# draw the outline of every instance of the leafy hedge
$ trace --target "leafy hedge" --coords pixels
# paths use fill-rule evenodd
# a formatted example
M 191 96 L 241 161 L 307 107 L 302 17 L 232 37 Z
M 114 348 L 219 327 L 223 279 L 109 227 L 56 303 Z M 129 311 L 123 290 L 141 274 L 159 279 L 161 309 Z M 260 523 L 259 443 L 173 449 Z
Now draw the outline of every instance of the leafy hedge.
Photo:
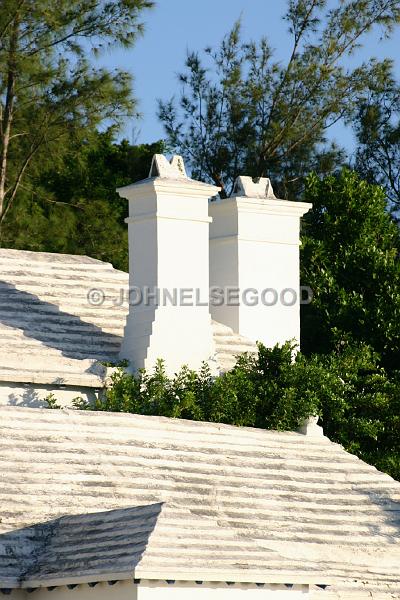
M 94 406 L 80 398 L 75 400 L 75 406 L 80 409 L 156 415 L 281 430 L 295 430 L 306 416 L 315 414 L 320 416 L 320 422 L 327 436 L 364 460 L 400 480 L 400 372 L 394 372 L 389 376 L 378 364 L 378 356 L 367 346 L 341 342 L 333 353 L 308 357 L 299 353 L 294 357 L 294 346 L 289 343 L 269 349 L 260 344 L 258 357 L 245 355 L 239 358 L 235 367 L 224 375 L 214 379 L 206 365 L 197 373 L 185 367 L 172 378 L 167 376 L 163 362 L 159 361 L 153 372 L 140 371 L 137 375 L 128 374 L 123 367 L 117 369 L 112 376 L 112 384 Z

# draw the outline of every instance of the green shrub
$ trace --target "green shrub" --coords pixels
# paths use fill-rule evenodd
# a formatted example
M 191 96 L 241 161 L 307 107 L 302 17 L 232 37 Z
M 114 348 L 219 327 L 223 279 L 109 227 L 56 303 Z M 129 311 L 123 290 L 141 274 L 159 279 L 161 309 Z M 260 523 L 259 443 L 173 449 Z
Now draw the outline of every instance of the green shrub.
M 400 480 L 400 374 L 396 371 L 389 376 L 379 364 L 377 355 L 366 345 L 341 342 L 333 353 L 325 355 L 315 355 L 308 357 L 300 353 L 295 354 L 293 345 L 289 343 L 269 349 L 260 344 L 258 356 L 245 355 L 238 358 L 236 366 L 225 374 L 213 379 L 207 364 L 197 373 L 185 367 L 173 377 L 167 377 L 163 362 L 159 361 L 152 373 L 141 371 L 135 375 L 128 374 L 121 366 L 112 376 L 112 385 L 94 405 L 80 399 L 74 406 L 82 409 L 155 415 L 280 430 L 295 430 L 306 417 L 313 414 L 319 416 L 326 435 L 366 461 Z

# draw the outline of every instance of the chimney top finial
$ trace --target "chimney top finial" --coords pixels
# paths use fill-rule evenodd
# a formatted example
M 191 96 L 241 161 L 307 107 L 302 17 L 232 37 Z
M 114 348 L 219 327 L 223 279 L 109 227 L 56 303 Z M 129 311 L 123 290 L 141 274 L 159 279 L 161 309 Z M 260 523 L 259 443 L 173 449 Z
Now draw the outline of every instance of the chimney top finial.
M 158 177 L 172 179 L 188 179 L 186 172 L 184 162 L 182 157 L 175 154 L 169 162 L 163 154 L 155 154 L 153 157 L 149 174 L 149 178 Z
M 274 199 L 276 198 L 273 191 L 272 185 L 269 178 L 260 178 L 254 182 L 251 176 L 240 176 L 236 179 L 232 196 L 243 196 L 252 198 L 269 199 Z

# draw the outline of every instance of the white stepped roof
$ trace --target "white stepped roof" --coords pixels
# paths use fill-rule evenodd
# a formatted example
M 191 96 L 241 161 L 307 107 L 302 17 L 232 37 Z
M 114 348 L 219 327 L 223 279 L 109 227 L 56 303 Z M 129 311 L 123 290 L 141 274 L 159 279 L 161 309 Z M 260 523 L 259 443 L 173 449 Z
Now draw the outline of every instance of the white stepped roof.
M 74 386 L 102 387 L 105 374 L 104 362 L 117 362 L 122 340 L 127 312 L 128 274 L 113 268 L 111 264 L 87 257 L 15 250 L 0 249 L 0 381 L 45 384 L 62 384 Z M 255 351 L 255 344 L 233 334 L 228 327 L 215 323 L 214 330 L 217 352 L 217 359 L 223 370 L 234 366 L 236 354 L 246 351 Z M 88 300 L 88 293 L 93 289 L 103 292 L 106 297 L 101 305 L 92 305 Z M 122 306 L 118 305 L 122 290 L 124 293 Z
M 400 484 L 348 453 L 325 437 L 315 438 L 289 432 L 279 432 L 163 418 L 114 413 L 0 407 L 1 520 L 0 525 L 0 588 L 48 586 L 71 583 L 134 578 L 272 583 L 332 584 L 325 592 L 316 587 L 316 598 L 399 598 L 400 532 Z

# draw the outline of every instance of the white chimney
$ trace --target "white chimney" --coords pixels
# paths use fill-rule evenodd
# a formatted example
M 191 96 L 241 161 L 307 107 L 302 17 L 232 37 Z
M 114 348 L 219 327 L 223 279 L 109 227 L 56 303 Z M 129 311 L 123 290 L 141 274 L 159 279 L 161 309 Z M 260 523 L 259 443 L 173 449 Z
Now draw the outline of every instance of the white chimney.
M 176 372 L 185 364 L 194 369 L 199 369 L 203 361 L 212 360 L 215 351 L 212 333 L 209 305 L 209 229 L 208 200 L 218 192 L 220 188 L 195 181 L 187 177 L 182 157 L 174 156 L 170 163 L 163 155 L 154 155 L 149 178 L 118 189 L 120 196 L 129 200 L 129 217 L 125 220 L 128 224 L 130 304 L 121 353 L 121 357 L 129 360 L 134 370 L 141 368 L 152 369 L 159 358 L 165 359 L 168 374 Z
M 237 179 L 232 197 L 209 203 L 209 213 L 212 218 L 210 229 L 210 286 L 224 289 L 224 302 L 220 303 L 221 293 L 218 293 L 219 305 L 211 303 L 212 318 L 232 328 L 235 332 L 255 341 L 260 341 L 269 348 L 294 338 L 300 344 L 300 312 L 299 295 L 300 279 L 299 272 L 300 218 L 311 208 L 311 204 L 276 199 L 269 179 L 263 178 L 255 183 L 250 176 Z

